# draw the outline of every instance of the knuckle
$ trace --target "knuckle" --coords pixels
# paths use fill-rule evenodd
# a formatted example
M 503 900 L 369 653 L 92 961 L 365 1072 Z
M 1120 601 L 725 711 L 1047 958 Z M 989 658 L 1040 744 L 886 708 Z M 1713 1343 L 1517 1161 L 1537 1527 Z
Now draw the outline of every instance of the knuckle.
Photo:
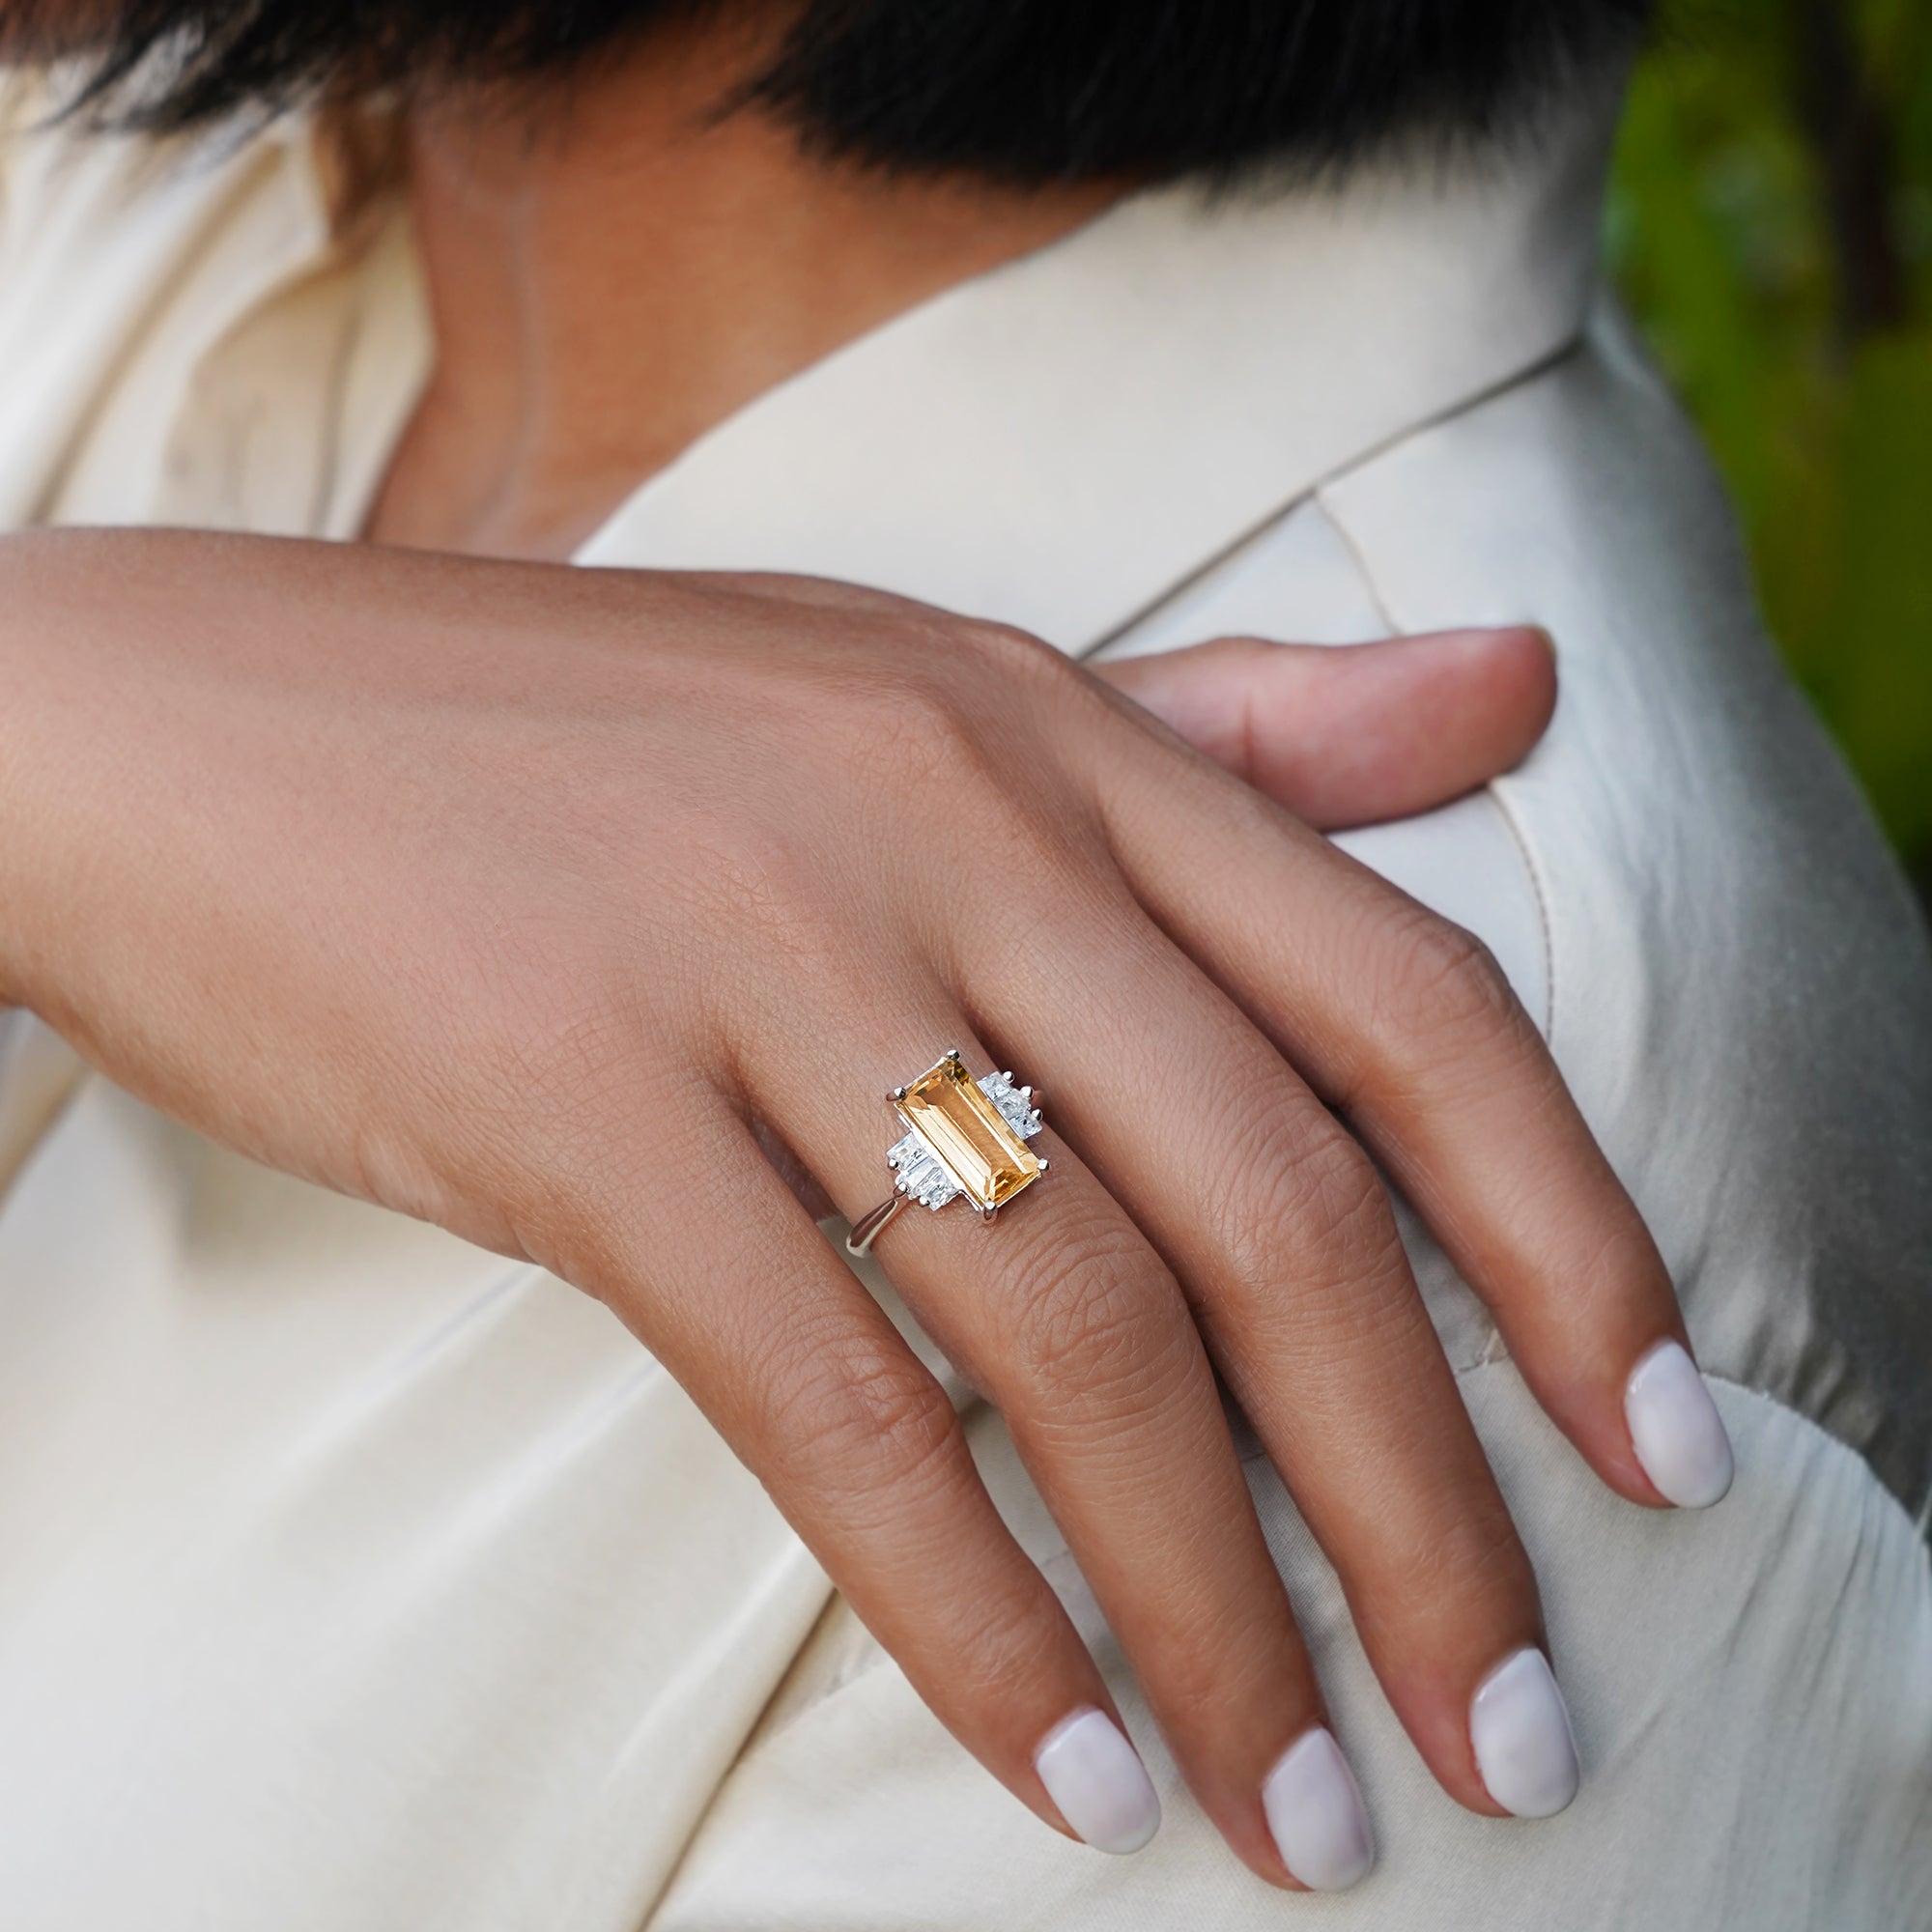
M 1235 1320 L 1250 1331 L 1305 1319 L 1307 1290 L 1347 1288 L 1358 1321 L 1376 1295 L 1406 1288 L 1406 1264 L 1387 1191 L 1373 1162 L 1350 1135 L 1324 1118 L 1286 1120 L 1277 1131 L 1257 1137 L 1251 1160 L 1231 1174 L 1211 1223 L 1228 1271 L 1215 1310 L 1218 1326 Z M 1282 1289 L 1293 1282 L 1304 1293 L 1286 1298 Z
M 915 672 L 882 682 L 870 688 L 857 713 L 865 733 L 883 747 L 924 748 L 948 742 L 959 729 L 958 710 L 945 679 Z
M 1274 1178 L 1270 1220 L 1278 1226 L 1295 1226 L 1312 1232 L 1352 1263 L 1365 1263 L 1399 1246 L 1388 1196 L 1374 1163 L 1355 1140 L 1337 1124 L 1326 1122 L 1284 1137 L 1289 1146 Z
M 1384 1548 L 1357 1579 L 1355 1590 L 1363 1636 L 1373 1647 L 1422 1655 L 1456 1655 L 1467 1651 L 1471 1634 L 1535 1622 L 1539 1598 L 1534 1571 L 1499 1497 L 1471 1507 L 1469 1497 L 1457 1497 L 1457 1507 L 1441 1517 L 1428 1535 L 1406 1537 Z
M 696 828 L 687 840 L 679 905 L 655 907 L 651 944 L 622 949 L 628 1009 L 634 1012 L 661 1012 L 673 986 L 707 1013 L 723 1016 L 727 1011 L 718 999 L 721 982 L 729 984 L 738 1001 L 729 1017 L 746 1017 L 745 996 L 770 977 L 748 969 L 775 966 L 836 990 L 857 975 L 849 963 L 853 941 L 829 874 L 825 848 L 803 821 L 788 826 L 768 815 L 748 815 Z
M 923 669 L 873 686 L 851 709 L 848 720 L 850 762 L 854 771 L 870 771 L 895 791 L 923 791 L 940 786 L 978 788 L 990 777 L 990 763 L 975 732 L 970 710 L 953 687 L 959 680 L 943 669 Z
M 987 687 L 952 656 L 909 667 L 903 673 L 870 686 L 850 713 L 853 733 L 882 759 L 905 759 L 921 770 L 964 758 L 975 749 L 975 728 L 980 711 L 974 695 Z
M 1023 1272 L 1011 1293 L 1001 1337 L 1009 1369 L 1034 1395 L 1059 1399 L 1077 1389 L 1084 1404 L 1098 1403 L 1110 1410 L 1128 1411 L 1159 1400 L 1184 1360 L 1187 1319 L 1177 1289 L 1128 1227 L 1067 1225 L 1064 1216 L 1053 1248 Z
M 1073 668 L 1065 656 L 1034 635 L 1014 626 L 994 622 L 975 622 L 970 634 L 976 655 L 981 660 L 987 674 L 1053 685 L 1070 679 Z
M 1518 1605 L 1536 1603 L 1537 1591 L 1533 1569 L 1500 1498 L 1486 1507 L 1466 1508 L 1452 1516 L 1434 1544 L 1418 1552 L 1415 1572 L 1406 1579 L 1406 1593 L 1413 1604 L 1441 1605 L 1444 1613 L 1466 1617 L 1475 1605 L 1498 1620 Z
M 1067 886 L 1083 877 L 1103 848 L 1085 781 L 1068 762 L 1049 753 L 1080 700 L 1081 670 L 1038 640 L 1002 627 L 976 625 L 947 639 L 948 649 L 864 693 L 838 728 L 841 780 L 858 787 L 873 819 L 920 825 L 919 850 L 935 852 L 981 876 L 997 874 Z
M 1052 1626 L 1023 1576 L 984 1577 L 976 1595 L 955 1606 L 953 1663 L 959 1685 L 970 1695 L 998 1708 L 1052 1669 Z
M 814 1349 L 810 1369 L 797 1378 L 780 1420 L 779 1435 L 817 1471 L 820 1483 L 846 1492 L 867 1492 L 889 1483 L 896 1492 L 940 1477 L 963 1442 L 956 1415 L 943 1389 L 914 1358 L 899 1359 L 867 1342 Z
M 684 841 L 694 860 L 689 875 L 708 907 L 732 920 L 774 930 L 781 927 L 801 900 L 809 865 L 800 841 L 776 818 L 763 813 L 721 813 L 706 823 L 688 825 Z
M 1469 930 L 1420 909 L 1399 938 L 1394 991 L 1397 1006 L 1433 1032 L 1486 1036 L 1517 1032 L 1529 1023 L 1503 971 L 1487 945 Z

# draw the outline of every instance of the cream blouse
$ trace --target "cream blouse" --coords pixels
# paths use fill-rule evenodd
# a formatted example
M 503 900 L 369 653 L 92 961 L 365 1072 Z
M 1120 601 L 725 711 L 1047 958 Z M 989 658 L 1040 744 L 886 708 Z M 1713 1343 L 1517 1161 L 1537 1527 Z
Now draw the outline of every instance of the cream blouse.
M 763 567 L 846 577 L 1027 626 L 1072 653 L 1132 652 L 1231 630 L 1327 640 L 1469 621 L 1537 619 L 1559 639 L 1564 695 L 1550 733 L 1521 769 L 1444 812 L 1350 838 L 1357 853 L 1490 941 L 1670 1260 L 1739 1457 L 1734 1494 L 1705 1520 L 1637 1511 L 1598 1486 L 1529 1400 L 1484 1312 L 1419 1229 L 1406 1231 L 1430 1305 L 1534 1559 L 1586 1767 L 1573 1811 L 1536 1826 L 1475 1819 L 1436 1790 L 1379 1698 L 1327 1568 L 1258 1456 L 1252 1485 L 1378 1821 L 1381 1868 L 1346 1898 L 1287 1901 L 1240 1869 L 1186 1801 L 1060 1540 L 988 1411 L 968 1422 L 993 1492 L 1097 1647 L 1163 1790 L 1168 1826 L 1141 1858 L 1112 1862 L 1045 1833 L 940 1731 L 685 1396 L 607 1313 L 541 1273 L 233 1157 L 122 1094 L 23 1015 L 0 1024 L 0 1924 L 38 1932 L 425 1932 L 979 1928 L 1516 1927 L 1901 1931 L 1932 1920 L 1932 979 L 1922 928 L 1851 783 L 1759 636 L 1727 511 L 1684 423 L 1598 287 L 1595 221 L 1614 101 L 1599 99 L 1502 163 L 1209 204 L 1185 188 L 1132 200 L 1067 240 L 920 306 L 756 401 L 639 489 L 582 552 L 583 565 Z M 169 523 L 349 538 L 357 528 L 433 355 L 408 221 L 378 168 L 301 123 L 185 149 L 35 132 L 21 88 L 0 134 L 0 526 Z

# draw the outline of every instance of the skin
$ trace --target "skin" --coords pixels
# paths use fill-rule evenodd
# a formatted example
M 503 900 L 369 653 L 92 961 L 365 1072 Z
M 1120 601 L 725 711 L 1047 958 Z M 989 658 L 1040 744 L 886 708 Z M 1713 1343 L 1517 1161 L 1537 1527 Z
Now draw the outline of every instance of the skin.
M 774 384 L 926 297 L 1069 232 L 1120 195 L 1121 185 L 1089 185 L 1020 195 L 959 181 L 909 181 L 805 162 L 788 131 L 750 113 L 717 121 L 711 109 L 759 63 L 757 35 L 744 25 L 659 32 L 642 59 L 522 112 L 460 97 L 424 103 L 410 125 L 411 200 L 438 337 L 437 368 L 377 499 L 366 533 L 376 540 L 477 554 L 564 560 L 633 490 L 708 428 Z
M 549 1267 L 612 1307 L 703 1406 L 944 1722 L 1019 1798 L 1060 1830 L 1031 1754 L 1074 1707 L 1115 1708 L 1073 1627 L 992 1511 L 948 1402 L 812 1225 L 826 1202 L 855 1217 L 882 1194 L 883 1094 L 958 1044 L 974 1070 L 1014 1065 L 1049 1094 L 1050 1178 L 983 1236 L 962 1209 L 900 1217 L 878 1254 L 924 1325 L 1004 1413 L 1204 1807 L 1254 1871 L 1288 1886 L 1260 1809 L 1261 1780 L 1323 1704 L 1236 1465 L 1215 1376 L 1238 1398 L 1339 1573 L 1379 1681 L 1445 1790 L 1492 1814 L 1467 1738 L 1470 1694 L 1501 1659 L 1543 1636 L 1536 1586 L 1413 1284 L 1373 1152 L 1490 1305 L 1536 1396 L 1608 1486 L 1654 1506 L 1621 1413 L 1631 1368 L 1682 1324 L 1662 1262 L 1504 980 L 1480 946 L 1336 852 L 1317 829 L 1426 808 L 1511 765 L 1540 734 L 1554 695 L 1548 640 L 1518 631 L 1310 654 L 1236 639 L 1093 674 L 1024 636 L 857 589 L 796 580 L 554 570 L 559 558 L 633 486 L 736 405 L 931 291 L 1064 233 L 1097 203 L 835 174 L 753 119 L 705 114 L 743 42 L 666 41 L 572 96 L 569 121 L 447 99 L 417 114 L 412 191 L 439 331 L 439 365 L 357 548 L 159 533 L 45 533 L 0 540 L 0 994 L 43 1015 L 118 1081 L 232 1148 Z M 1186 1127 L 1149 1104 L 1150 1067 L 1186 1097 Z

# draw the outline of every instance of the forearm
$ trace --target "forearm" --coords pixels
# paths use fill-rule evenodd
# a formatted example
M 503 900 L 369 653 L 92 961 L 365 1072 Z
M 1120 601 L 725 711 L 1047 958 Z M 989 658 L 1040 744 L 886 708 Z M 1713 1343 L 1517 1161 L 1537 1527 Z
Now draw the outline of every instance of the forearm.
M 33 531 L 0 538 L 0 1002 L 29 1007 L 99 1059 L 109 1031 L 136 1042 L 176 987 L 222 974 L 227 949 L 245 948 L 250 897 L 268 877 L 289 877 L 288 828 L 260 812 L 266 781 L 296 736 L 326 730 L 355 697 L 341 662 L 357 650 L 405 649 L 413 633 L 405 580 L 440 579 L 446 560 L 387 558 L 353 548 L 211 533 L 114 529 Z
M 88 725 L 101 684 L 102 604 L 97 581 L 106 560 L 100 542 L 90 533 L 34 532 L 0 537 L 0 1006 L 40 1006 L 58 977 L 62 918 L 88 889 L 90 868 L 106 856 L 89 833 L 102 821 L 99 799 L 108 783 L 100 733 Z
M 251 811 L 291 749 L 291 734 L 338 738 L 344 765 L 383 753 L 355 739 L 359 664 L 412 662 L 422 701 L 447 701 L 489 657 L 487 632 L 530 623 L 539 605 L 526 568 L 280 539 L 191 531 L 41 530 L 0 538 L 0 1000 L 33 1008 L 72 1037 L 88 1035 L 136 972 L 196 974 L 218 966 L 217 928 L 268 877 L 288 876 L 290 824 L 275 828 Z

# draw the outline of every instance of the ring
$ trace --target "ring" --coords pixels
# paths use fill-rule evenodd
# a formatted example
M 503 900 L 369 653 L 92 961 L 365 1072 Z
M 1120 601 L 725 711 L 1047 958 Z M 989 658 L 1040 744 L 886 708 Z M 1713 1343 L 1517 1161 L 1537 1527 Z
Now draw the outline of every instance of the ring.
M 995 1072 L 974 1082 L 955 1048 L 908 1086 L 895 1090 L 887 1098 L 908 1132 L 887 1151 L 887 1164 L 895 1174 L 894 1194 L 852 1226 L 844 1245 L 853 1256 L 867 1255 L 876 1237 L 903 1208 L 915 1201 L 935 1212 L 962 1194 L 989 1225 L 1000 1208 L 1047 1171 L 1047 1158 L 1034 1153 L 1025 1144 L 1042 1129 L 1037 1094 L 1029 1086 L 1014 1087 L 1011 1072 Z

